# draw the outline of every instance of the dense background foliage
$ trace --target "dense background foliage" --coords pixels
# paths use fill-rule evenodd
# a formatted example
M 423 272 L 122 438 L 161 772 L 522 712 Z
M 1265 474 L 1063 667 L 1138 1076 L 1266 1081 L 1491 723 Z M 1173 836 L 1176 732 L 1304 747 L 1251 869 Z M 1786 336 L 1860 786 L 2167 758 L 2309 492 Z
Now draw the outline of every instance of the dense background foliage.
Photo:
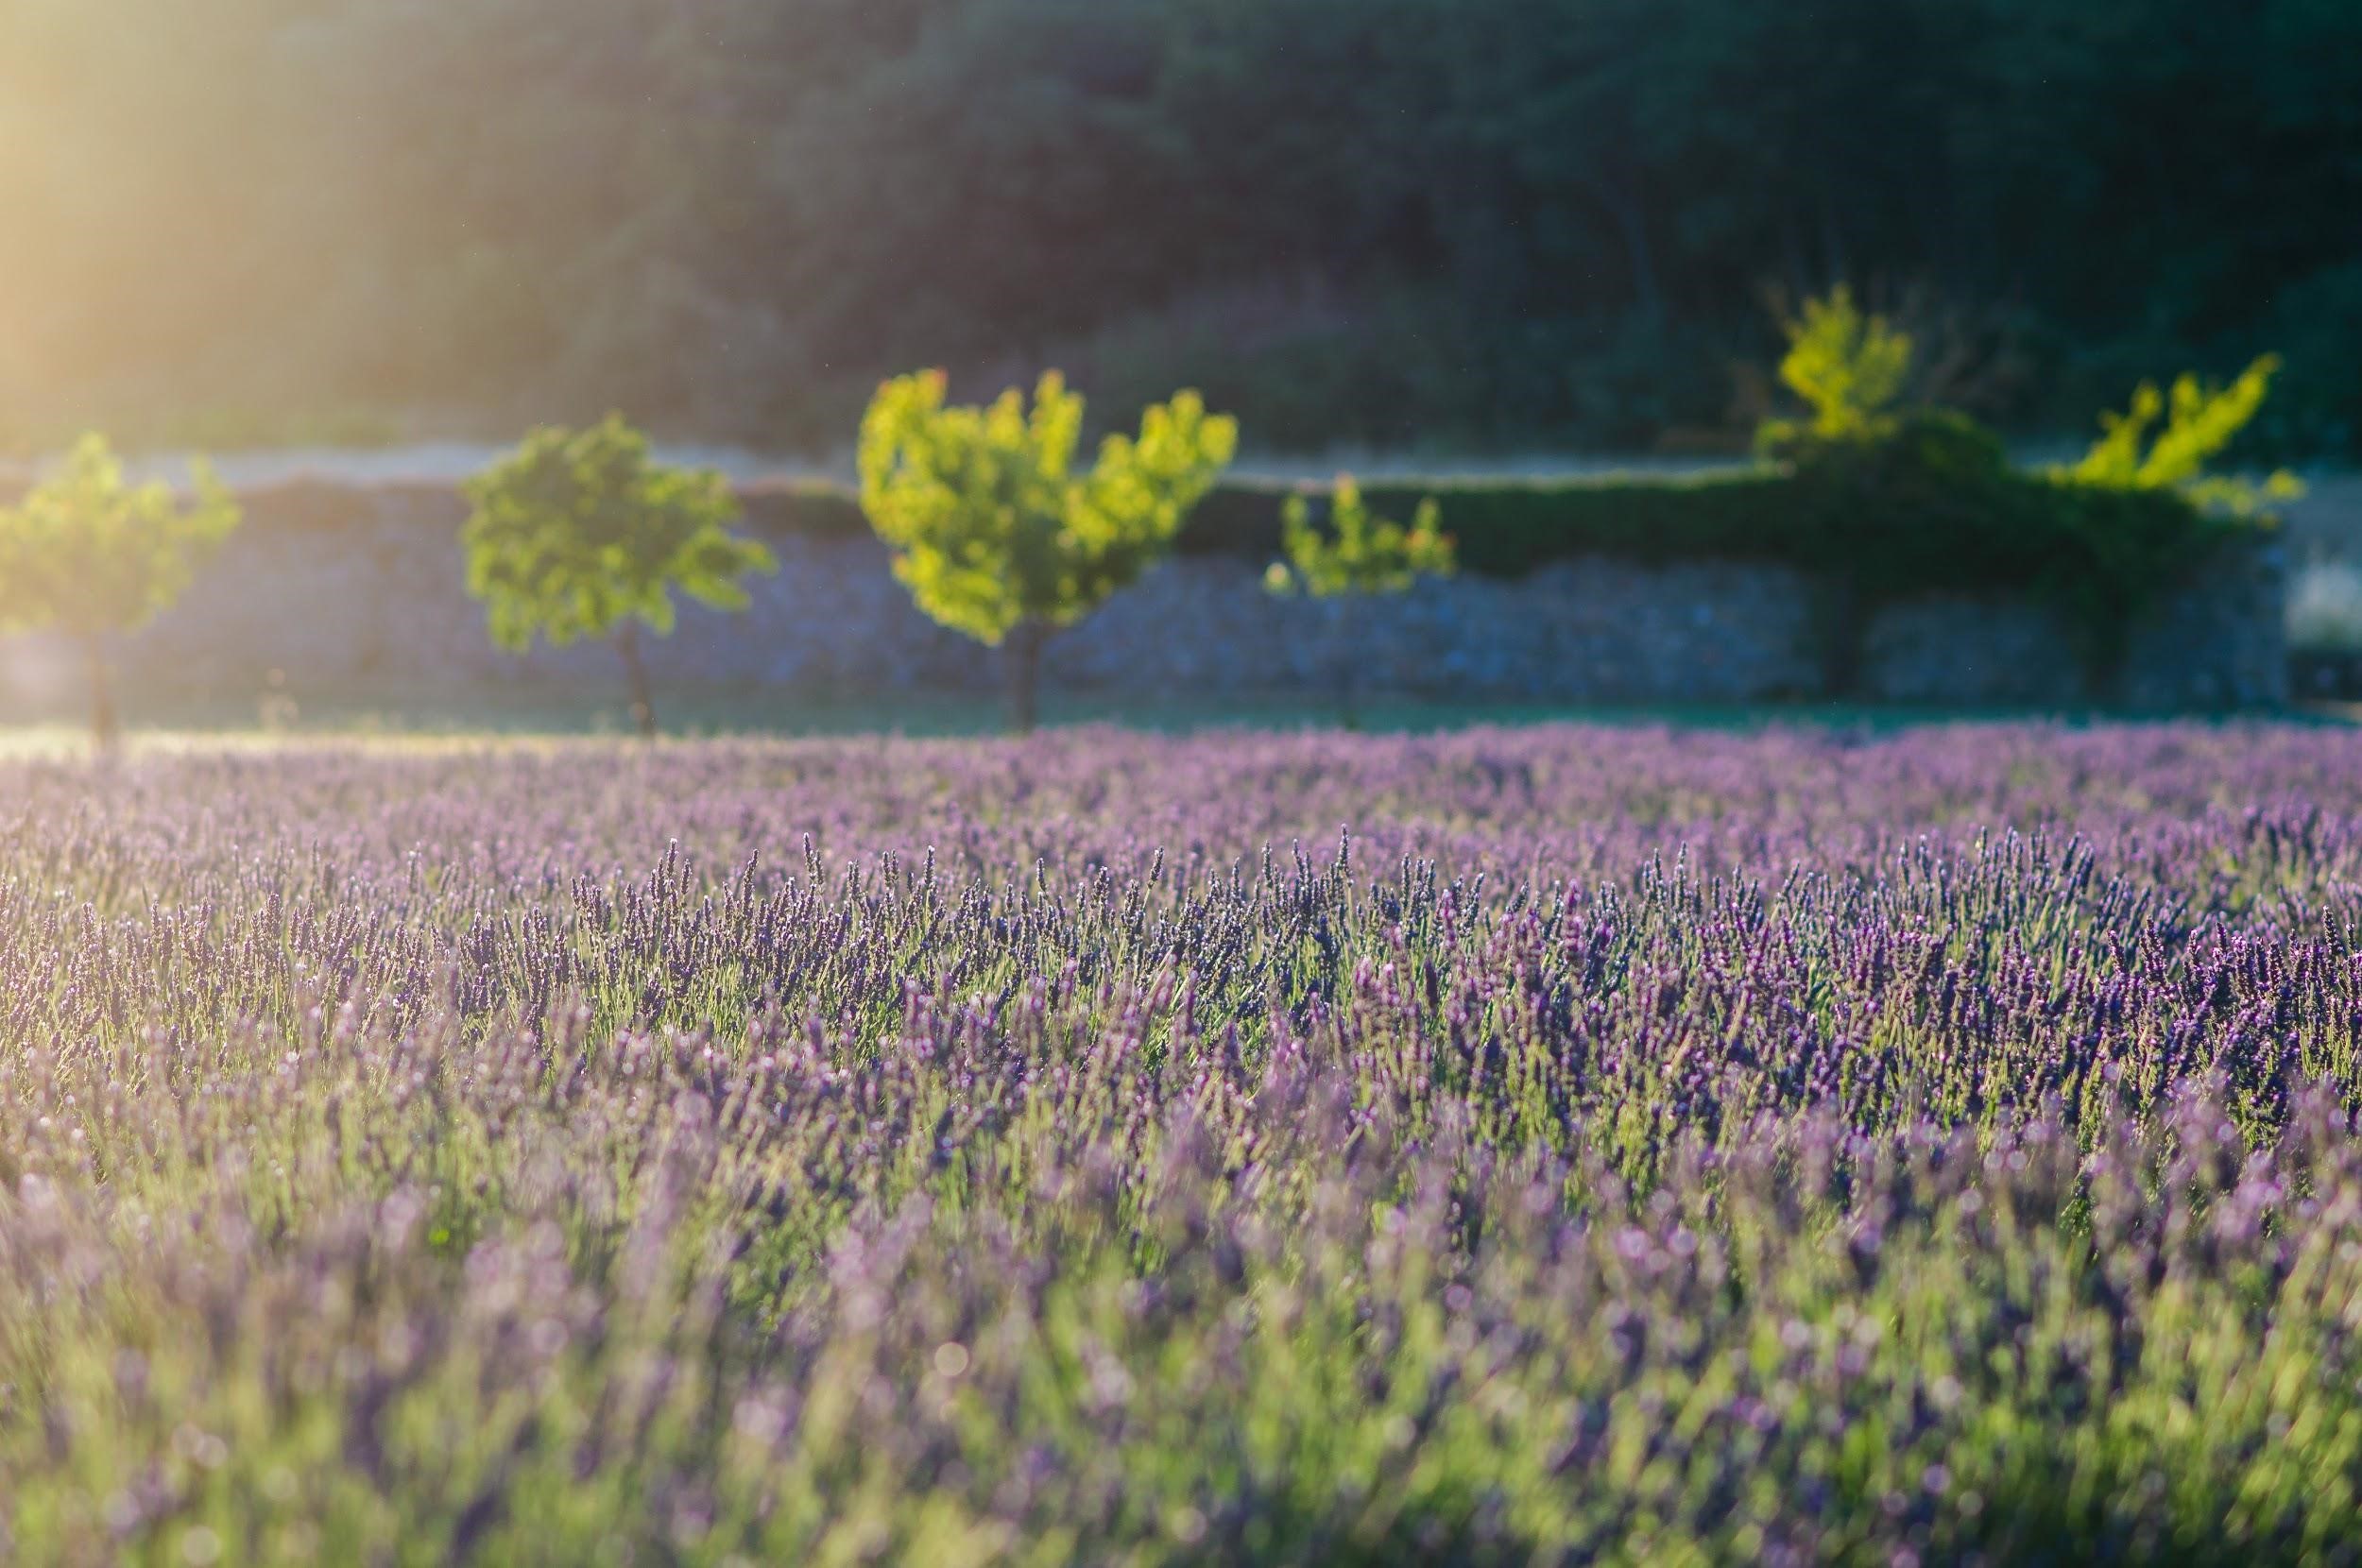
M 1022 744 L 888 741 L 136 754 L 113 770 L 13 759 L 0 780 L 0 1553 L 36 1563 L 536 1562 L 2353 1562 L 2362 1552 L 2362 774 L 2351 730 L 1933 729 L 1898 738 L 1548 728 L 1420 739 L 1070 732 Z
M 2362 417 L 2362 13 L 2343 0 L 1825 0 L 1771 7 L 1739 0 L 810 0 L 219 1 L 199 8 L 20 0 L 0 16 L 1 438 L 43 443 L 91 418 L 196 440 L 482 429 L 623 409 L 670 434 L 839 442 L 881 373 L 947 362 L 967 397 L 1060 363 L 1113 410 L 1195 383 L 1270 448 L 1357 437 L 1392 443 L 1635 445 L 1708 426 L 1743 433 L 1762 411 L 1761 378 L 1732 373 L 1777 351 L 1765 298 L 1854 278 L 1921 337 L 1940 401 L 2011 425 L 2078 431 L 2136 380 L 2286 347 L 2289 369 L 2260 435 L 2288 451 L 2354 450 Z

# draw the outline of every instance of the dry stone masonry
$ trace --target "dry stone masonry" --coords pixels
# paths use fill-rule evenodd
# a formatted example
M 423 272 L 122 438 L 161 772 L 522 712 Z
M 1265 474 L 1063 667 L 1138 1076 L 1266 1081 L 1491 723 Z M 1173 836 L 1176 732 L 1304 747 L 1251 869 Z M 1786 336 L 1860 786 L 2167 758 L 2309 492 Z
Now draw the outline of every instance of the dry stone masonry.
M 1275 598 L 1260 590 L 1262 561 L 1208 557 L 1171 560 L 1049 648 L 1045 673 L 1052 688 L 1138 696 L 1325 693 L 1347 660 L 1365 692 L 1552 704 L 1737 704 L 1832 697 L 1833 670 L 1851 668 L 1851 696 L 1907 704 L 2077 706 L 2101 701 L 2151 710 L 2270 707 L 2286 699 L 2283 551 L 2266 539 L 2232 551 L 2142 617 L 2116 676 L 2097 690 L 2062 619 L 2031 601 L 1938 596 L 1886 606 L 1869 614 L 1851 659 L 1831 659 L 1828 597 L 1793 569 L 1729 560 L 1651 567 L 1600 556 L 1555 563 L 1515 582 L 1467 575 L 1347 610 Z M 487 640 L 481 608 L 465 595 L 456 533 L 464 504 L 445 487 L 295 485 L 250 493 L 248 524 L 180 605 L 118 652 L 125 685 L 154 693 L 234 701 L 282 690 L 296 696 L 454 697 L 502 688 L 607 691 L 618 679 L 613 653 L 599 646 L 506 656 Z M 685 605 L 677 634 L 653 648 L 655 675 L 673 690 L 770 690 L 818 697 L 991 690 L 995 663 L 917 613 L 867 537 L 773 537 L 782 571 L 755 584 L 752 612 L 733 618 Z M 57 649 L 24 639 L 2 666 L 19 705 L 71 687 Z

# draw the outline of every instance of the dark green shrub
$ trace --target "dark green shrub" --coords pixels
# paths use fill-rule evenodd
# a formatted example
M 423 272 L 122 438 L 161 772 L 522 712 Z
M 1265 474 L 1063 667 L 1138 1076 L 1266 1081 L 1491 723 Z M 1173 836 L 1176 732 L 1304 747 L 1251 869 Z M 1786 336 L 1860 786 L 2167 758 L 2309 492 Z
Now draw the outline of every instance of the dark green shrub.
M 2011 469 L 1998 438 L 1963 417 L 1943 411 L 1904 415 L 1879 436 L 1806 444 L 1789 469 L 1797 512 L 1815 520 L 1797 535 L 1819 557 L 1798 561 L 1827 578 L 1850 624 L 1836 628 L 1840 639 L 1857 638 L 1861 622 L 1877 603 L 1932 590 L 2024 591 L 2056 605 L 2074 626 L 2095 674 L 2112 674 L 2131 620 L 2150 598 L 2194 569 L 2217 543 L 2252 524 L 2203 510 L 2181 491 L 2083 484 Z

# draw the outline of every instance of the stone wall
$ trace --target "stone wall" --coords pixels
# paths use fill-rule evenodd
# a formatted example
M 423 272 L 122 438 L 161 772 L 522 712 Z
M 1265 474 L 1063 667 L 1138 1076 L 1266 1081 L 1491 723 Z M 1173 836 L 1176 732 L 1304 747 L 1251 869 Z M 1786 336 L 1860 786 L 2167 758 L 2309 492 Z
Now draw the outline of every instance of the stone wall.
M 1044 676 L 1052 688 L 1155 695 L 1327 691 L 1347 666 L 1366 692 L 1563 704 L 1737 704 L 1830 696 L 1830 671 L 1851 664 L 1858 696 L 1906 703 L 2073 705 L 2114 699 L 2143 708 L 2266 707 L 2285 698 L 2280 551 L 2259 543 L 2216 564 L 2142 619 L 2116 690 L 2094 692 L 2064 624 L 2031 602 L 1938 597 L 1889 606 L 1871 616 L 1850 660 L 1832 660 L 1827 595 L 1791 569 L 1730 560 L 1650 568 L 1604 557 L 1561 561 L 1515 582 L 1467 576 L 1344 609 L 1273 598 L 1260 589 L 1260 562 L 1203 557 L 1170 561 L 1049 647 Z M 464 509 L 444 488 L 304 486 L 251 493 L 248 522 L 181 603 L 117 651 L 123 685 L 147 694 L 241 700 L 281 690 L 299 699 L 345 693 L 464 693 L 501 687 L 611 690 L 619 675 L 613 653 L 596 646 L 512 657 L 488 644 L 480 607 L 466 597 L 455 532 Z M 871 539 L 775 538 L 782 571 L 756 585 L 753 610 L 731 618 L 686 605 L 676 635 L 652 648 L 655 677 L 672 690 L 769 689 L 821 695 L 990 691 L 999 682 L 994 660 L 917 614 Z M 72 689 L 64 649 L 28 638 L 1 663 L 21 701 Z
M 2151 605 L 2129 630 L 2117 668 L 2095 677 L 2073 629 L 2062 617 L 2031 600 L 1940 595 L 1890 605 L 1873 616 L 1864 633 L 1860 688 L 1865 698 L 1907 703 L 2070 707 L 2105 704 L 2141 711 L 2206 711 L 2279 707 L 2289 698 L 2285 617 L 2287 569 L 2285 548 L 2268 537 L 2226 548 L 2181 587 Z

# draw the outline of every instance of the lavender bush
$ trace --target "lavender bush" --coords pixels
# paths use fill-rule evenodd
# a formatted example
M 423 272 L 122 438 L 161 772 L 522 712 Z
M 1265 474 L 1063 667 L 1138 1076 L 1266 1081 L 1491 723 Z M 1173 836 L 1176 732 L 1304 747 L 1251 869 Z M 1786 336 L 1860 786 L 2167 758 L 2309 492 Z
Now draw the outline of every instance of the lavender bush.
M 0 770 L 0 1559 L 70 1563 L 2338 1562 L 2362 1555 L 2362 738 L 2287 728 L 2007 726 L 1872 739 L 1548 728 L 1429 739 L 1066 733 L 1019 743 L 862 741 L 142 753 L 111 770 L 21 759 Z

